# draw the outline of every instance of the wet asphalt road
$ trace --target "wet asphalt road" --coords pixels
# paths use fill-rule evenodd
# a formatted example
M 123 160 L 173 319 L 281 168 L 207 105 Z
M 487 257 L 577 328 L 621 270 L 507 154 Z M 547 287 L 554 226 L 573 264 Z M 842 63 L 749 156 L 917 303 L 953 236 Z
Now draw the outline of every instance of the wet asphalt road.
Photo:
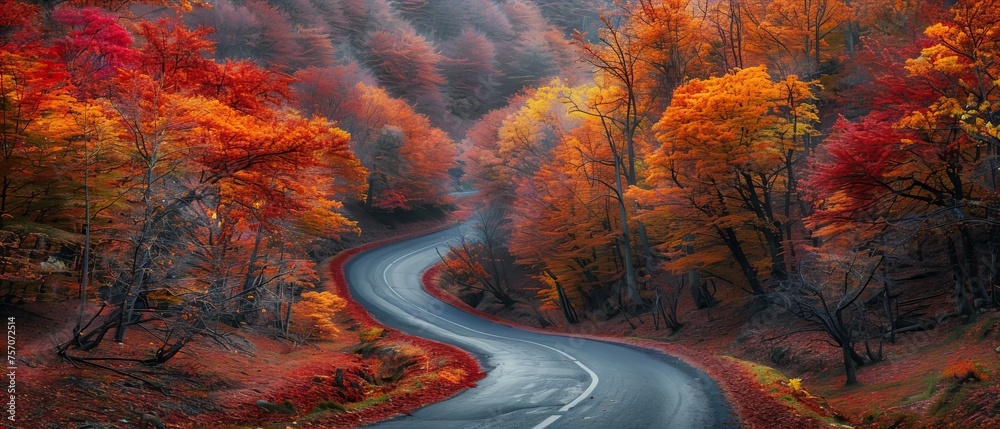
M 617 344 L 524 331 L 484 320 L 445 304 L 423 291 L 420 285 L 421 273 L 440 260 L 434 248 L 446 251 L 446 241 L 459 238 L 458 228 L 448 230 L 377 248 L 356 256 L 344 267 L 352 295 L 381 322 L 410 334 L 455 345 L 472 353 L 489 374 L 475 386 L 446 400 L 414 411 L 412 416 L 402 416 L 374 425 L 380 428 L 691 428 L 736 428 L 737 421 L 714 381 L 706 375 L 673 357 L 659 352 Z

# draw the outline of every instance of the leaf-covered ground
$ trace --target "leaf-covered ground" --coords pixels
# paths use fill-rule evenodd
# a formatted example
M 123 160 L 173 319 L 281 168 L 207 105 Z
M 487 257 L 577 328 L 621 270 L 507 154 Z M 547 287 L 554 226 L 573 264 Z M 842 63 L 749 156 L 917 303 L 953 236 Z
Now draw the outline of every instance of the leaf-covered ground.
M 3 314 L 15 317 L 18 332 L 17 413 L 13 428 L 134 428 L 146 414 L 154 416 L 168 427 L 332 427 L 352 427 L 380 420 L 435 402 L 473 385 L 483 375 L 473 357 L 455 348 L 381 328 L 359 305 L 351 301 L 337 320 L 341 332 L 337 340 L 297 344 L 245 328 L 239 330 L 222 325 L 212 327 L 229 340 L 225 344 L 198 337 L 173 359 L 158 367 L 138 367 L 130 363 L 103 362 L 111 369 L 72 365 L 57 358 L 54 347 L 72 329 L 78 303 L 50 296 L 46 299 L 1 307 Z M 342 264 L 362 250 L 406 237 L 402 235 L 341 253 L 327 262 L 325 288 L 347 297 Z M 129 342 L 114 345 L 116 356 L 141 356 L 155 339 L 150 332 L 134 330 L 129 332 Z M 425 230 L 427 225 L 419 224 L 412 230 Z

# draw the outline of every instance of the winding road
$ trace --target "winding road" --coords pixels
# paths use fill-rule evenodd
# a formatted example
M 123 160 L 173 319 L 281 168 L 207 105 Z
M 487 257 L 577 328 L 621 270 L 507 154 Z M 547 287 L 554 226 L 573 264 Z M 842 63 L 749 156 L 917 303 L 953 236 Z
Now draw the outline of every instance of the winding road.
M 446 243 L 459 237 L 458 227 L 373 249 L 356 256 L 344 267 L 351 294 L 382 323 L 413 335 L 455 345 L 472 353 L 489 374 L 478 385 L 448 399 L 414 411 L 411 416 L 402 416 L 374 425 L 380 428 L 727 428 L 738 428 L 737 420 L 714 381 L 706 375 L 673 357 L 659 352 L 618 344 L 525 331 L 487 321 L 452 307 L 427 294 L 420 286 L 421 273 L 439 260 L 435 248 L 446 250 Z

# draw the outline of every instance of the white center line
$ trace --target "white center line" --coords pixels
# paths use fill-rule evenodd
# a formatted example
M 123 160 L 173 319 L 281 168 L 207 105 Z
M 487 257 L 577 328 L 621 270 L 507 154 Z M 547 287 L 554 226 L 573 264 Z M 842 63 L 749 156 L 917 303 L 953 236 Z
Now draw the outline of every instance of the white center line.
M 387 274 L 390 268 L 399 261 L 412 255 L 448 242 L 453 239 L 448 239 L 416 250 L 399 257 L 387 265 L 383 273 L 383 279 L 388 289 L 401 300 L 411 305 L 419 310 L 443 321 L 479 334 L 490 337 L 507 340 L 518 341 L 542 347 L 556 352 L 568 358 L 585 371 L 591 378 L 591 382 L 587 389 L 580 395 L 572 401 L 559 409 L 559 412 L 565 412 L 577 405 L 595 390 L 599 382 L 599 378 L 597 374 L 573 356 L 550 346 L 532 341 L 487 333 L 463 325 L 435 314 L 419 306 L 400 295 L 390 284 L 387 277 Z M 562 416 L 554 415 L 549 417 L 534 427 L 533 429 L 542 429 L 549 425 Z
M 542 429 L 546 427 L 557 420 L 562 416 L 559 415 L 552 415 L 537 425 L 532 428 L 533 429 Z

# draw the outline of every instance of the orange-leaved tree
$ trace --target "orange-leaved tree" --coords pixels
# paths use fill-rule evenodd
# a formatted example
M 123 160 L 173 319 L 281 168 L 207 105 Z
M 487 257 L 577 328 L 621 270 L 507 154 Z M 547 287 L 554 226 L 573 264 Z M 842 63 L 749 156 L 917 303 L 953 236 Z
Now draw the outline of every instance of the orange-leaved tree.
M 457 151 L 452 140 L 440 129 L 433 127 L 426 116 L 417 113 L 402 99 L 392 97 L 383 89 L 359 83 L 356 88 L 360 98 L 349 104 L 347 114 L 341 119 L 341 124 L 351 135 L 352 146 L 364 165 L 369 171 L 369 183 L 373 185 L 368 194 L 366 205 L 388 211 L 438 205 L 447 202 L 449 171 L 455 164 Z
M 592 117 L 566 133 L 552 152 L 552 159 L 542 164 L 529 180 L 522 181 L 514 205 L 514 224 L 511 248 L 520 263 L 534 268 L 538 279 L 549 287 L 539 290 L 539 297 L 548 304 L 557 304 L 571 323 L 577 320 L 578 310 L 599 311 L 611 315 L 627 307 L 624 297 L 631 298 L 626 281 L 625 246 L 630 245 L 622 239 L 622 208 L 633 204 L 617 191 L 616 182 L 623 181 L 624 172 L 615 166 L 615 155 L 607 143 L 604 129 L 599 120 Z M 626 227 L 634 233 L 637 226 L 628 220 Z
M 767 279 L 779 281 L 787 278 L 788 265 L 786 224 L 797 221 L 787 215 L 788 198 L 782 198 L 793 190 L 790 169 L 799 153 L 801 137 L 814 132 L 812 125 L 817 119 L 816 110 L 809 102 L 812 96 L 808 84 L 793 77 L 774 81 L 763 66 L 734 71 L 721 77 L 692 81 L 677 89 L 672 103 L 656 126 L 657 136 L 662 145 L 649 160 L 651 189 L 632 188 L 634 195 L 644 205 L 652 208 L 643 217 L 658 225 L 667 238 L 661 248 L 675 255 L 667 266 L 672 269 L 708 268 L 723 261 L 717 248 L 723 245 L 753 294 L 764 294 Z M 765 278 L 760 275 L 762 268 L 770 272 Z
M 168 334 L 153 355 L 139 361 L 156 365 L 173 357 L 211 318 L 237 324 L 267 320 L 286 333 L 292 305 L 300 292 L 319 283 L 303 243 L 313 236 L 336 236 L 356 229 L 339 211 L 342 201 L 362 193 L 365 171 L 349 148 L 349 135 L 322 117 L 305 118 L 286 106 L 290 79 L 247 62 L 217 63 L 208 59 L 213 45 L 204 41 L 204 31 L 186 29 L 174 20 L 156 24 L 140 23 L 136 67 L 117 70 L 107 102 L 119 143 L 113 147 L 122 160 L 120 211 L 135 221 L 106 235 L 100 250 L 101 282 L 106 284 L 102 298 L 113 310 L 109 313 L 99 312 L 92 323 L 76 329 L 72 340 L 59 349 L 65 354 L 70 347 L 85 350 L 97 348 L 108 331 L 115 328 L 117 341 L 124 341 L 127 326 L 152 322 L 161 323 Z M 167 307 L 156 312 L 149 308 L 155 300 Z

